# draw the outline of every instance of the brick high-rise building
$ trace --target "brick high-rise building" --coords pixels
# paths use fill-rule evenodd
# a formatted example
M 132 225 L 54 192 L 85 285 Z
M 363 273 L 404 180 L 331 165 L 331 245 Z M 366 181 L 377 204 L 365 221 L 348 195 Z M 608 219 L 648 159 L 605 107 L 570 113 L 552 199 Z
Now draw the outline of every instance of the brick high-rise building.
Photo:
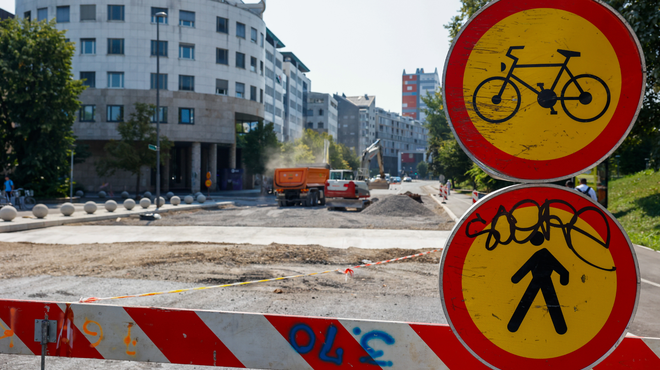
M 431 73 L 425 73 L 423 68 L 418 68 L 415 73 L 407 74 L 405 70 L 403 71 L 402 82 L 402 115 L 424 122 L 426 116 L 424 112 L 426 106 L 421 98 L 426 96 L 428 92 L 432 94 L 440 89 L 441 85 L 437 70 Z

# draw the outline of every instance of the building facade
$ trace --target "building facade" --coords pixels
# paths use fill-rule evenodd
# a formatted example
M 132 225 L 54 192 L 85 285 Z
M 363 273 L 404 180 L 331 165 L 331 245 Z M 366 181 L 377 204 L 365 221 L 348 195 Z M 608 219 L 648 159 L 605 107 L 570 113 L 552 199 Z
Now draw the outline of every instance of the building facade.
M 414 74 L 406 74 L 405 70 L 403 71 L 402 82 L 402 115 L 421 121 L 425 121 L 426 115 L 424 111 L 427 107 L 421 97 L 426 97 L 428 93 L 433 94 L 440 89 L 441 85 L 437 70 L 431 73 L 425 73 L 423 68 L 418 68 Z
M 163 190 L 205 190 L 206 173 L 211 172 L 212 190 L 236 189 L 240 180 L 228 181 L 227 173 L 241 173 L 241 149 L 236 147 L 236 136 L 246 132 L 260 120 L 275 122 L 276 130 L 282 131 L 284 85 L 274 77 L 282 71 L 282 56 L 278 51 L 277 39 L 267 29 L 263 19 L 265 3 L 245 4 L 241 0 L 207 1 L 203 0 L 128 2 L 123 5 L 114 1 L 100 0 L 93 4 L 79 0 L 16 0 L 16 12 L 22 17 L 38 20 L 55 18 L 58 30 L 66 30 L 66 37 L 77 46 L 71 67 L 74 78 L 83 80 L 87 88 L 80 96 L 82 106 L 73 128 L 78 140 L 90 145 L 92 155 L 84 164 L 76 166 L 74 176 L 89 191 L 97 189 L 100 184 L 110 182 L 115 190 L 134 190 L 134 177 L 127 173 L 116 174 L 111 179 L 96 176 L 95 163 L 106 154 L 102 148 L 109 140 L 120 138 L 116 128 L 119 122 L 129 119 L 137 102 L 156 105 L 156 87 L 160 87 L 160 111 L 152 116 L 152 122 L 160 121 L 161 134 L 174 143 L 169 162 L 161 168 Z M 155 172 L 144 168 L 140 190 L 152 189 L 155 184 Z M 160 55 L 160 75 L 156 75 L 156 58 Z M 161 12 L 168 14 L 159 20 L 156 14 Z M 158 24 L 160 43 L 156 42 Z M 270 69 L 273 79 L 265 76 Z
M 424 161 L 427 148 L 428 134 L 428 130 L 421 121 L 379 108 L 375 110 L 376 125 L 377 127 L 376 138 L 381 140 L 385 171 L 393 176 L 397 175 L 400 176 L 407 175 L 414 177 L 418 163 Z M 370 168 L 374 168 L 373 162 Z
M 265 78 L 265 95 L 264 99 L 265 121 L 274 123 L 274 129 L 280 141 L 284 141 L 285 121 L 283 98 L 285 94 L 285 75 L 283 72 L 283 56 L 279 50 L 285 46 L 283 42 L 269 29 L 267 29 L 266 45 Z
M 337 143 L 338 137 L 338 102 L 332 95 L 318 92 L 311 92 L 308 96 L 304 119 L 306 123 L 305 126 L 306 129 L 312 129 L 320 133 L 328 133 Z
M 338 104 L 338 131 L 337 142 L 345 145 L 349 148 L 353 150 L 359 155 L 369 146 L 374 142 L 376 138 L 375 123 L 376 97 L 367 94 L 359 96 L 354 96 L 348 97 L 343 94 L 341 95 L 336 94 L 332 95 Z
M 296 55 L 291 52 L 282 52 L 284 62 L 283 66 L 283 70 L 286 77 L 284 101 L 285 129 L 285 134 L 284 141 L 292 141 L 301 137 L 304 130 L 304 98 L 308 95 L 311 88 L 311 80 L 304 74 L 311 71 L 298 59 Z
M 13 14 L 8 12 L 1 8 L 0 9 L 0 21 L 7 19 L 13 19 L 14 17 L 14 15 Z

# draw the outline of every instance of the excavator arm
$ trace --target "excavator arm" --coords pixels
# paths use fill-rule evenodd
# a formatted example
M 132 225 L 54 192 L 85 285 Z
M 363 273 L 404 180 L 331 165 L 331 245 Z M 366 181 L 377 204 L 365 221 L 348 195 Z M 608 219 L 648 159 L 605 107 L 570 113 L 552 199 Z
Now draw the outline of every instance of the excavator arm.
M 363 151 L 360 172 L 359 176 L 365 181 L 369 181 L 369 173 L 370 163 L 373 158 L 377 157 L 380 175 L 380 180 L 373 181 L 369 182 L 369 189 L 388 189 L 389 185 L 385 179 L 385 174 L 383 160 L 382 149 L 379 138 L 376 141 Z

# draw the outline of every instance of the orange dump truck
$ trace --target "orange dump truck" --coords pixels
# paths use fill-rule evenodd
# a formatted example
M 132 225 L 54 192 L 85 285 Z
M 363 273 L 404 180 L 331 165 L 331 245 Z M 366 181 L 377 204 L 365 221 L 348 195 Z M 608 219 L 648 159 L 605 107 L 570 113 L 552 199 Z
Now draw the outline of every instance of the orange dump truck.
M 273 184 L 273 188 L 277 196 L 278 206 L 283 207 L 293 205 L 314 206 L 319 205 L 325 205 L 324 185 L 329 176 L 329 170 L 325 168 L 305 167 L 300 168 L 281 168 L 275 169 Z

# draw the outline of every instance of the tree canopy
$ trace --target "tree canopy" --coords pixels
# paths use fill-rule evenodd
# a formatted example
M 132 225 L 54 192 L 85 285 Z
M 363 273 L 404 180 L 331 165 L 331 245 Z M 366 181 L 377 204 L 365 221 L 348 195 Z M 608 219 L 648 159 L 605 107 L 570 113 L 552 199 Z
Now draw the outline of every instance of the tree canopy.
M 156 164 L 156 152 L 148 148 L 149 144 L 156 145 L 157 139 L 155 124 L 150 123 L 156 106 L 143 103 L 135 103 L 135 110 L 128 121 L 118 123 L 117 130 L 122 140 L 111 140 L 104 146 L 107 156 L 96 163 L 96 169 L 99 176 L 113 175 L 118 170 L 123 170 L 137 176 L 136 181 L 136 196 L 139 192 L 140 180 L 142 167 L 154 168 Z M 161 152 L 160 159 L 162 165 L 166 164 L 169 159 L 169 151 L 173 144 L 167 137 L 160 135 L 160 148 Z
M 3 164 L 2 170 L 9 171 L 14 170 L 13 178 L 19 187 L 32 187 L 38 195 L 54 195 L 69 170 L 69 153 L 75 139 L 72 128 L 80 103 L 77 96 L 85 89 L 81 81 L 72 79 L 71 64 L 75 49 L 74 44 L 66 41 L 65 32 L 56 30 L 54 21 L 31 22 L 27 20 L 10 19 L 0 22 L 0 159 Z
M 293 142 L 282 144 L 282 150 L 281 161 L 284 166 L 294 166 L 307 163 L 322 163 L 327 161 L 333 169 L 347 169 L 358 170 L 360 161 L 356 154 L 344 145 L 335 143 L 333 137 L 327 133 L 319 133 L 310 129 L 303 131 L 303 136 Z M 325 144 L 326 140 L 328 143 L 328 158 L 323 158 Z
M 247 170 L 253 174 L 257 175 L 261 175 L 266 172 L 268 160 L 271 156 L 276 155 L 279 145 L 273 123 L 264 124 L 263 121 L 259 121 L 256 126 L 252 128 L 245 134 L 241 138 L 242 158 Z

